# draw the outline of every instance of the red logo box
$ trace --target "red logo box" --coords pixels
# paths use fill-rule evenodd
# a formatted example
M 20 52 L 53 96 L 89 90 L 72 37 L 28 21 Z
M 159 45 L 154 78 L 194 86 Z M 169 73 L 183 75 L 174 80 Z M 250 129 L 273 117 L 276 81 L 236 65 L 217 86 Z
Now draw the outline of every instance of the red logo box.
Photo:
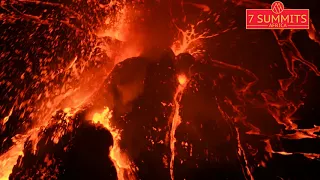
M 271 9 L 247 9 L 246 12 L 246 29 L 309 29 L 309 9 L 285 9 L 283 3 L 279 1 L 274 1 L 271 6 Z

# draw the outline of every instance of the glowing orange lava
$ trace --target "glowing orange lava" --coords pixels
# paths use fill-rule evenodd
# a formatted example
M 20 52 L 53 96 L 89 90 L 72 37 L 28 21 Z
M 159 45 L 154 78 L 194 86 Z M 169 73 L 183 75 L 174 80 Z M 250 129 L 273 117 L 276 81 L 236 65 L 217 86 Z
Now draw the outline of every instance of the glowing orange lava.
M 170 172 L 171 180 L 174 180 L 174 163 L 176 152 L 175 145 L 176 141 L 175 134 L 177 128 L 181 123 L 181 118 L 179 114 L 180 110 L 180 102 L 184 91 L 187 86 L 188 82 L 188 80 L 184 74 L 180 74 L 177 78 L 179 83 L 174 96 L 174 109 L 171 122 L 170 139 L 171 161 L 170 159 Z
M 21 138 L 14 141 L 15 145 L 9 149 L 6 153 L 2 154 L 0 158 L 0 180 L 8 180 L 10 175 L 12 171 L 12 169 L 17 162 L 18 157 L 22 155 L 23 155 L 24 141 L 26 140 L 27 136 L 23 137 L 25 138 Z
M 89 59 L 81 58 L 77 55 L 69 59 L 64 59 L 59 57 L 54 69 L 50 69 L 47 62 L 54 62 L 53 58 L 44 59 L 40 65 L 41 75 L 31 74 L 34 81 L 29 82 L 29 87 L 22 89 L 17 89 L 18 93 L 18 97 L 11 97 L 15 100 L 14 105 L 11 109 L 9 114 L 2 122 L 4 127 L 13 111 L 18 109 L 25 108 L 26 112 L 22 113 L 21 119 L 25 113 L 31 111 L 29 118 L 34 122 L 32 127 L 26 133 L 16 135 L 13 139 L 14 143 L 12 147 L 6 152 L 0 155 L 0 179 L 8 179 L 17 160 L 23 153 L 24 143 L 29 138 L 33 145 L 33 153 L 37 154 L 37 144 L 41 137 L 38 137 L 41 130 L 54 125 L 55 122 L 50 122 L 52 115 L 58 110 L 68 107 L 65 111 L 68 118 L 72 116 L 70 109 L 77 109 L 87 102 L 87 101 L 95 91 L 99 89 L 99 85 L 112 69 L 104 66 L 97 71 L 95 67 L 89 67 L 87 64 L 92 63 L 96 64 L 102 61 L 89 57 Z M 116 10 L 114 15 L 106 18 L 102 16 L 100 27 L 94 31 L 91 29 L 87 32 L 91 37 L 95 36 L 99 38 L 99 41 L 94 43 L 93 51 L 97 49 L 103 50 L 115 64 L 129 57 L 137 56 L 141 53 L 139 47 L 126 43 L 130 25 L 128 17 L 131 17 L 129 10 L 126 5 L 125 1 L 118 1 L 112 0 L 108 4 L 98 7 L 110 11 Z M 81 15 L 68 8 L 56 3 L 33 1 L 23 1 L 23 3 L 34 3 L 56 7 L 60 7 L 72 14 L 80 18 Z M 58 143 L 66 129 L 60 129 L 55 131 L 52 138 L 53 142 Z M 34 89 L 34 93 L 31 97 L 24 101 L 17 101 L 24 97 L 30 89 Z M 48 21 L 41 21 L 40 17 L 34 16 L 32 18 L 42 25 L 47 25 Z M 26 72 L 21 75 L 21 80 L 25 79 L 24 74 L 31 73 L 31 66 L 26 68 Z M 68 22 L 62 20 L 62 23 L 67 25 L 73 29 L 80 30 Z M 52 82 L 55 78 L 60 77 L 62 73 L 65 77 L 57 83 Z M 119 47 L 116 42 L 120 42 L 125 45 L 120 52 Z M 41 82 L 45 88 L 40 91 L 39 87 Z M 105 37 L 112 39 L 112 42 L 104 40 Z M 64 63 L 69 61 L 67 67 Z M 88 87 L 90 83 L 94 88 Z M 32 64 L 26 59 L 27 64 Z M 120 177 L 124 176 L 120 171 Z M 16 18 L 14 16 L 5 18 Z M 68 83 L 74 83 L 77 85 L 72 85 Z M 122 167 L 122 164 L 115 166 Z M 115 154 L 115 149 L 111 152 Z M 54 45 L 57 42 L 53 41 Z M 104 75 L 99 75 L 100 72 Z
M 184 85 L 187 81 L 187 77 L 183 74 L 178 76 L 178 81 L 180 85 Z
M 113 138 L 113 145 L 114 146 L 110 147 L 110 152 L 109 156 L 111 159 L 115 167 L 117 172 L 117 176 L 119 180 L 134 180 L 136 179 L 135 174 L 136 168 L 133 163 L 129 160 L 128 156 L 121 150 L 120 145 L 121 135 L 121 131 L 113 127 L 112 126 L 110 120 L 112 116 L 112 112 L 110 111 L 108 107 L 107 106 L 102 113 L 96 113 L 94 114 L 92 119 L 93 123 L 98 124 L 100 124 L 110 132 Z

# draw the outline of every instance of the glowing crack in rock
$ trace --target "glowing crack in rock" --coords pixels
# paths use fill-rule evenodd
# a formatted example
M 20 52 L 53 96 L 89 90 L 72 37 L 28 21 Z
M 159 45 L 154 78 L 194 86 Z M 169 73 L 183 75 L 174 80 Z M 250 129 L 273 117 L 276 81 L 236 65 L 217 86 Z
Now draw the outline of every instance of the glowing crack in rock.
M 174 99 L 174 109 L 171 122 L 170 139 L 171 161 L 170 159 L 170 172 L 171 180 L 174 180 L 174 163 L 176 152 L 175 145 L 176 141 L 175 134 L 177 128 L 181 123 L 181 118 L 179 114 L 180 110 L 180 103 L 183 93 L 187 86 L 189 80 L 187 78 L 184 74 L 180 74 L 177 78 L 179 84 L 175 92 Z

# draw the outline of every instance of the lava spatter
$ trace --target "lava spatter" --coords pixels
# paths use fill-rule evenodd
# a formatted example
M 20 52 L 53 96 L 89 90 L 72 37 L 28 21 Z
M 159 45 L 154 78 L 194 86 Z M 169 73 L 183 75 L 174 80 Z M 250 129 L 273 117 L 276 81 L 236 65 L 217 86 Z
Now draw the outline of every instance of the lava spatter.
M 12 168 L 23 149 L 25 141 L 28 137 L 35 135 L 43 128 L 51 126 L 50 122 L 51 114 L 58 109 L 70 106 L 76 108 L 84 104 L 94 91 L 99 88 L 99 82 L 105 78 L 107 72 L 111 70 L 117 57 L 113 57 L 112 46 L 118 41 L 122 43 L 123 39 L 117 40 L 122 26 L 127 23 L 125 5 L 122 1 L 113 1 L 109 3 L 101 4 L 97 2 L 89 2 L 84 4 L 80 2 L 70 2 L 71 5 L 54 2 L 28 1 L 14 1 L 1 3 L 1 27 L 1 39 L 8 42 L 6 50 L 1 55 L 2 62 L 1 86 L 5 95 L 2 101 L 8 105 L 1 104 L 2 114 L 9 113 L 8 109 L 11 105 L 10 114 L 15 114 L 4 118 L 2 129 L 6 129 L 4 133 L 14 133 L 10 136 L 16 137 L 9 150 L 4 150 L 2 165 L 7 168 L 1 168 L 1 178 L 7 179 L 10 173 L 8 169 Z M 19 134 L 14 134 L 18 132 L 9 132 L 7 127 L 15 120 L 16 116 L 21 120 Z M 108 28 L 103 22 L 105 12 L 114 13 L 115 19 L 108 22 Z M 98 37 L 99 28 L 107 28 L 115 30 L 102 38 Z M 11 142 L 10 137 L 3 140 L 6 145 Z M 30 11 L 34 6 L 38 6 L 37 11 Z M 20 26 L 25 26 L 25 30 L 19 31 Z M 36 145 L 38 138 L 31 138 Z M 23 46 L 28 46 L 30 50 L 23 50 Z M 134 54 L 128 56 L 136 56 L 135 51 L 127 51 Z M 13 33 L 16 40 L 10 41 Z M 102 39 L 105 37 L 112 39 L 110 40 Z M 127 56 L 123 52 L 121 56 Z

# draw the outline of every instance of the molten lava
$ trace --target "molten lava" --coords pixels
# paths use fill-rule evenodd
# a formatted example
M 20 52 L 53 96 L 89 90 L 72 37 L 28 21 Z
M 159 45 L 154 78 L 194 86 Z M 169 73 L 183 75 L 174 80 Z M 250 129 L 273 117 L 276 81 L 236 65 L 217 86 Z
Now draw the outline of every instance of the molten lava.
M 119 180 L 134 180 L 136 179 L 134 174 L 135 172 L 135 167 L 124 152 L 120 149 L 121 132 L 113 127 L 112 126 L 110 122 L 111 116 L 112 118 L 112 113 L 109 109 L 108 107 L 101 113 L 96 113 L 94 114 L 92 119 L 93 123 L 102 125 L 112 134 L 113 140 L 113 145 L 110 149 L 110 157 L 113 162 L 117 172 L 117 176 Z
M 175 135 L 177 127 L 181 124 L 181 118 L 179 114 L 180 112 L 180 104 L 179 104 L 182 97 L 184 91 L 187 86 L 188 80 L 184 74 L 180 74 L 177 78 L 179 83 L 174 96 L 174 109 L 171 122 L 170 139 L 171 161 L 170 159 L 170 172 L 171 180 L 174 180 L 174 167 L 176 151 L 175 147 L 176 139 Z

